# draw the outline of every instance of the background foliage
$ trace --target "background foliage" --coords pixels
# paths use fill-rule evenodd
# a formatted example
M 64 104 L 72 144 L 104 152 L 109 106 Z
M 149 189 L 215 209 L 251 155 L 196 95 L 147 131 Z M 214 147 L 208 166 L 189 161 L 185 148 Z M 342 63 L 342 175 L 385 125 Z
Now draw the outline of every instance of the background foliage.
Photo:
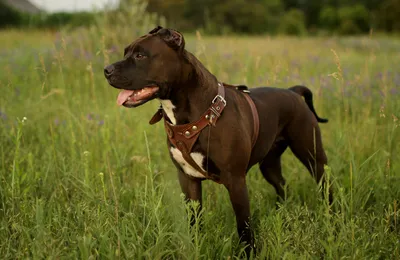
M 200 29 L 204 32 L 210 34 L 224 34 L 228 33 L 247 34 L 288 34 L 303 35 L 307 33 L 314 34 L 322 33 L 337 34 L 355 34 L 368 33 L 371 29 L 379 31 L 391 33 L 400 31 L 400 23 L 398 17 L 400 17 L 400 0 L 358 0 L 354 1 L 334 0 L 240 0 L 146 0 L 147 4 L 146 11 L 155 13 L 160 17 L 165 17 L 171 25 L 183 31 L 188 32 Z M 92 13 L 85 12 L 71 13 L 61 13 L 30 15 L 20 13 L 5 5 L 0 1 L 0 27 L 14 26 L 44 28 L 56 28 L 67 25 L 71 27 L 84 26 L 89 26 L 95 23 L 96 17 L 101 16 L 100 12 Z M 139 1 L 134 0 L 120 0 L 120 4 L 116 11 L 124 12 Z
M 360 0 L 352 1 L 330 0 L 271 0 L 207 0 L 203 1 L 179 0 L 149 0 L 149 10 L 161 14 L 178 27 L 190 30 L 201 28 L 210 33 L 222 33 L 226 31 L 240 33 L 276 33 L 303 34 L 306 30 L 311 33 L 316 33 L 323 29 L 332 33 L 347 34 L 368 33 L 371 28 L 377 30 L 391 32 L 400 30 L 395 17 L 399 17 L 400 2 L 395 0 Z

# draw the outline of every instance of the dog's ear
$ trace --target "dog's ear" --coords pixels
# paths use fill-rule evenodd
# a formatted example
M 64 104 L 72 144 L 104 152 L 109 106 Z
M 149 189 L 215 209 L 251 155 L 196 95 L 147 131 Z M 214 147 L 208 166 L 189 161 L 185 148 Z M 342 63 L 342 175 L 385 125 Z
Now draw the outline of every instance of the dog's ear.
M 160 26 L 157 26 L 157 27 L 151 30 L 148 34 L 154 34 L 158 32 L 160 30 L 164 28 Z
M 176 50 L 181 50 L 184 48 L 185 44 L 184 38 L 182 34 L 176 30 L 163 28 L 164 29 L 159 30 L 158 33 L 165 42 L 172 48 Z

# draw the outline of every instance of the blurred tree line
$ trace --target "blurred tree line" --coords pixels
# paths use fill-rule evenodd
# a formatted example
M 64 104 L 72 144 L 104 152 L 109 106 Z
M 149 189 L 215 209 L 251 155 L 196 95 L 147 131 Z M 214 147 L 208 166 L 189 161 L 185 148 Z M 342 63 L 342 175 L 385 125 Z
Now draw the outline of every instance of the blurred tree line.
M 148 10 L 163 15 L 170 24 L 184 31 L 190 31 L 200 28 L 209 33 L 214 33 L 218 34 L 226 32 L 244 33 L 251 34 L 266 33 L 303 34 L 307 32 L 312 33 L 324 32 L 328 33 L 347 34 L 368 33 L 370 29 L 388 32 L 400 32 L 400 0 L 277 0 L 149 0 Z M 122 0 L 122 4 L 131 0 Z
M 268 0 L 148 0 L 146 11 L 157 14 L 162 19 L 166 19 L 169 25 L 183 31 L 193 31 L 199 29 L 210 34 L 219 34 L 230 33 L 249 34 L 276 33 L 296 35 L 309 34 L 349 34 L 368 33 L 371 28 L 376 31 L 391 32 L 400 32 L 400 0 Z M 91 13 L 87 12 L 69 13 L 64 12 L 48 14 L 44 13 L 32 15 L 22 14 L 6 5 L 0 0 L 0 28 L 10 26 L 42 28 L 48 28 L 66 26 L 74 27 L 95 24 L 97 18 L 101 17 L 101 13 Z M 147 0 L 120 0 L 119 7 L 111 13 L 129 14 L 128 9 Z
M 8 27 L 31 28 L 57 28 L 67 26 L 72 28 L 81 26 L 85 26 L 93 24 L 96 22 L 96 14 L 91 12 L 77 12 L 73 13 L 67 12 L 45 13 L 31 14 L 27 13 L 23 13 L 11 7 L 1 0 L 0 1 L 0 28 Z

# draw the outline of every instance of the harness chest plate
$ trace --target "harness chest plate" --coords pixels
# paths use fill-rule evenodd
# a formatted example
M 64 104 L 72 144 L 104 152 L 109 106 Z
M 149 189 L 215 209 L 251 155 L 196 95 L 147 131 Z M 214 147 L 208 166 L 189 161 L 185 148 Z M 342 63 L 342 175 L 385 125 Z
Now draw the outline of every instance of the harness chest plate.
M 220 82 L 218 85 L 218 93 L 212 101 L 211 105 L 203 115 L 196 122 L 180 125 L 175 125 L 170 123 L 168 117 L 161 107 L 152 118 L 149 123 L 154 124 L 158 122 L 164 117 L 164 126 L 170 143 L 182 153 L 182 157 L 196 170 L 205 176 L 205 178 L 219 182 L 219 176 L 203 170 L 194 160 L 190 155 L 192 149 L 202 130 L 208 126 L 215 126 L 217 121 L 227 104 L 225 97 L 225 87 Z M 252 111 L 254 124 L 254 132 L 252 142 L 253 147 L 258 137 L 259 122 L 257 110 L 251 98 L 246 94 L 246 100 L 248 101 Z M 240 90 L 240 91 L 249 93 L 246 87 L 246 91 Z

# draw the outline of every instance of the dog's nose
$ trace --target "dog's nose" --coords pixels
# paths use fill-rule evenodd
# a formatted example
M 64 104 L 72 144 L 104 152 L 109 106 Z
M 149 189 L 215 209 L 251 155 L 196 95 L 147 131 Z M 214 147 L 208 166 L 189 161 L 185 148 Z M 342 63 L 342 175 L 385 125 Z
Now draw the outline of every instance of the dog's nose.
M 115 69 L 114 65 L 109 65 L 104 68 L 104 73 L 107 78 L 109 77 L 114 73 Z

